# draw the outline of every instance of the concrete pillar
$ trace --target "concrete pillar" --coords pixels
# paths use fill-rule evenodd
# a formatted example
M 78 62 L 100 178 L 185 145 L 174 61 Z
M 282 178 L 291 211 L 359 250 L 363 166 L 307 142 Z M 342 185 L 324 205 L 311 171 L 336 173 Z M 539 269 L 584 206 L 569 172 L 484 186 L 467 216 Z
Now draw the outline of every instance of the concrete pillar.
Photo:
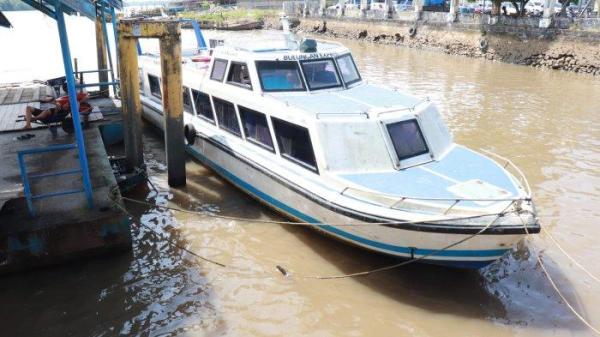
M 539 27 L 542 28 L 548 28 L 552 25 L 552 21 L 554 16 L 554 8 L 556 0 L 544 0 L 544 7 L 542 20 L 541 18 L 539 22 Z
M 394 18 L 393 17 L 395 11 L 395 8 L 392 0 L 385 0 L 385 8 L 387 20 L 388 19 Z
M 181 55 L 181 43 L 179 22 L 169 23 L 170 28 L 167 28 L 172 34 L 165 36 L 160 39 L 160 54 L 162 81 L 163 109 L 165 120 L 165 131 L 166 159 L 168 167 L 168 182 L 170 186 L 175 187 L 184 186 L 186 183 L 184 128 L 182 90 Z
M 326 4 L 326 0 L 320 0 L 319 4 L 319 10 L 321 14 L 321 16 L 326 16 L 326 11 L 327 9 Z
M 118 47 L 120 62 L 119 76 L 121 83 L 122 115 L 124 130 L 125 151 L 127 162 L 127 170 L 130 171 L 137 167 L 142 167 L 143 163 L 142 126 L 142 109 L 140 99 L 140 95 L 136 38 L 123 37 L 120 33 Z M 122 24 L 120 24 L 119 31 L 123 32 Z
M 97 65 L 98 69 L 108 69 L 108 63 L 106 47 L 102 25 L 101 17 L 96 15 L 95 26 L 96 43 L 97 51 Z M 108 85 L 101 85 L 100 88 L 100 95 L 105 97 L 109 97 L 109 89 Z M 98 73 L 99 82 L 108 82 L 108 73 L 104 71 Z
M 459 5 L 459 0 L 451 0 L 450 3 L 450 7 L 449 12 L 447 17 L 447 21 L 450 22 L 455 22 L 457 18 L 458 9 Z
M 414 0 L 413 3 L 414 4 L 415 18 L 416 21 L 420 20 L 422 15 L 423 9 L 423 0 Z
M 345 15 L 345 5 L 346 1 L 344 0 L 338 0 L 338 16 L 340 17 L 344 17 Z
M 367 14 L 368 6 L 368 0 L 361 0 L 360 5 L 360 9 L 361 15 L 360 13 L 361 18 L 366 18 Z

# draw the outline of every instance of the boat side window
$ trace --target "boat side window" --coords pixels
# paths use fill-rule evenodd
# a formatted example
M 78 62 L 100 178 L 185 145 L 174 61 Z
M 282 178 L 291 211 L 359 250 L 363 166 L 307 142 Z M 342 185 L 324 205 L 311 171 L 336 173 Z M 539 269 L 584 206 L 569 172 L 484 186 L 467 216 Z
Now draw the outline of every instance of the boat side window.
M 430 152 L 419 126 L 415 119 L 408 120 L 392 123 L 386 125 L 388 131 L 399 160 L 403 160 Z
M 219 123 L 219 127 L 236 135 L 241 137 L 241 133 L 234 105 L 227 101 L 214 97 L 213 96 L 213 101 L 217 118 Z
M 282 156 L 287 159 L 303 167 L 318 173 L 315 157 L 308 129 L 279 119 L 271 117 L 279 149 Z
M 208 95 L 194 89 L 192 89 L 192 95 L 197 115 L 206 119 L 214 123 L 214 115 L 211 104 L 210 99 Z
M 192 101 L 191 98 L 189 88 L 188 88 L 184 86 L 182 87 L 183 93 L 182 92 L 183 100 L 183 105 L 184 111 L 188 112 L 193 113 Z
M 360 75 L 357 69 L 351 54 L 346 54 L 336 58 L 337 62 L 342 78 L 347 86 L 358 81 L 361 79 Z
M 210 78 L 210 79 L 215 80 L 221 82 L 224 78 L 227 67 L 227 60 L 219 59 L 215 59 L 211 73 Z
M 162 97 L 160 85 L 160 81 L 157 76 L 152 75 L 148 75 L 148 78 L 150 90 L 152 95 L 160 99 L 162 99 Z
M 297 61 L 257 61 L 256 65 L 262 90 L 266 92 L 285 91 L 306 91 Z
M 236 62 L 232 62 L 229 71 L 227 78 L 228 83 L 237 85 L 251 90 L 252 86 L 249 73 L 248 68 L 246 63 Z
M 313 90 L 331 88 L 339 87 L 342 85 L 337 72 L 333 59 L 319 59 L 321 60 L 307 61 L 301 61 L 302 68 L 307 82 L 310 89 Z
M 258 112 L 241 106 L 238 106 L 242 123 L 247 140 L 255 144 L 274 152 L 274 147 L 266 117 L 263 113 Z

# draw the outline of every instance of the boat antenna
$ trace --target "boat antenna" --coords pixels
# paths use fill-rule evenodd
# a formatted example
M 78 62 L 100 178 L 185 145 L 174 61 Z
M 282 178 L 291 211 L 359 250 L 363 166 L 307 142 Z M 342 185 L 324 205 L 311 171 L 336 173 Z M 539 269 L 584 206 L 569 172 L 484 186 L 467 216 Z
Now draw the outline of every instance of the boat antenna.
M 298 49 L 298 42 L 295 37 L 293 33 L 290 30 L 289 17 L 284 15 L 280 18 L 281 24 L 282 22 L 282 27 L 287 48 L 292 49 Z

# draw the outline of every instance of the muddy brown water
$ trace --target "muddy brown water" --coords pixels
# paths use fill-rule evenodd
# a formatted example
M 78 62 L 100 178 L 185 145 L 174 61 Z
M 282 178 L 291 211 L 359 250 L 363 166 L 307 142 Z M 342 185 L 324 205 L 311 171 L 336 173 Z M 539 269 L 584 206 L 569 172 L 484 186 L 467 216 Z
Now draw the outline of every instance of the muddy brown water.
M 476 272 L 417 265 L 358 278 L 335 280 L 302 279 L 302 275 L 327 275 L 360 271 L 395 263 L 394 259 L 356 249 L 304 228 L 227 220 L 171 212 L 128 204 L 137 224 L 132 228 L 133 248 L 131 253 L 85 261 L 0 279 L 0 331 L 2 336 L 112 336 L 119 335 L 170 336 L 590 336 L 594 334 L 575 317 L 556 294 L 535 260 L 541 255 L 558 286 L 576 309 L 594 325 L 600 327 L 600 285 L 569 261 L 544 235 L 525 241 L 498 262 Z M 513 159 L 529 179 L 544 227 L 590 272 L 600 277 L 598 231 L 600 208 L 600 82 L 593 78 L 405 49 L 343 41 L 352 51 L 364 79 L 372 83 L 391 85 L 436 102 L 458 142 L 473 148 L 486 148 Z M 150 126 L 144 132 L 145 155 L 157 193 L 147 185 L 129 195 L 160 204 L 168 202 L 190 209 L 253 219 L 282 219 L 193 160 L 187 162 L 188 186 L 179 190 L 168 189 L 162 136 Z M 24 80 L 42 66 L 23 64 L 14 56 L 0 63 L 0 75 Z M 17 28 L 0 31 L 0 40 L 16 48 L 14 34 L 27 14 L 7 13 Z M 93 26 L 80 18 L 70 18 L 71 25 L 82 27 L 73 39 L 90 38 Z M 203 261 L 175 247 L 173 243 L 229 266 L 224 268 Z M 219 35 L 230 39 L 263 36 L 264 32 Z M 43 67 L 60 73 L 60 58 Z M 77 49 L 76 54 L 91 64 L 95 57 Z M 284 278 L 275 268 L 282 265 L 292 276 Z M 192 41 L 192 36 L 184 32 L 184 41 Z

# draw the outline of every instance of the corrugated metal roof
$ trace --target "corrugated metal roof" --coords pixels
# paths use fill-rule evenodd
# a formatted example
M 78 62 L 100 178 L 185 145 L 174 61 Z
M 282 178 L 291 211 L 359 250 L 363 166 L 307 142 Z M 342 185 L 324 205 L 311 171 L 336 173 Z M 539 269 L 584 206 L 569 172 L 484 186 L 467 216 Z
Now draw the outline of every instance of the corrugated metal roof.
M 96 15 L 96 3 L 101 1 L 106 7 L 113 7 L 116 9 L 122 9 L 122 0 L 22 0 L 23 2 L 28 4 L 34 8 L 43 12 L 49 15 L 54 12 L 54 9 L 59 2 L 62 3 L 63 9 L 64 12 L 70 14 L 79 13 L 91 19 L 95 19 Z

